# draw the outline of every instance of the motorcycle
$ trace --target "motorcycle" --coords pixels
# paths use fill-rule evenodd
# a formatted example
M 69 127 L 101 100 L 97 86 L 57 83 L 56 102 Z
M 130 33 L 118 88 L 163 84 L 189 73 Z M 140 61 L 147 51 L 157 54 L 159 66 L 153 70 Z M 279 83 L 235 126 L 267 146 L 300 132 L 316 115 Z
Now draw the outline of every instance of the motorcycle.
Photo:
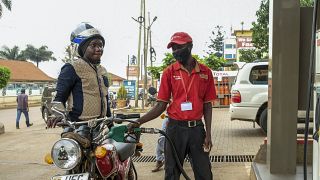
M 146 107 L 150 106 L 148 105 L 154 106 L 155 103 L 157 99 L 156 96 L 157 91 L 156 88 L 152 87 L 151 86 L 148 90 L 148 96 L 147 100 L 145 104 Z
M 117 117 L 115 116 L 114 111 L 111 118 L 101 118 L 78 122 L 72 122 L 68 120 L 67 111 L 58 103 L 54 103 L 52 110 L 63 117 L 62 123 L 60 124 L 64 129 L 61 135 L 61 139 L 55 142 L 51 150 L 51 154 L 45 157 L 47 163 L 52 164 L 61 169 L 66 171 L 66 173 L 62 175 L 56 175 L 51 178 L 51 180 L 68 180 L 72 179 L 83 180 L 122 180 L 126 179 L 133 180 L 137 179 L 137 174 L 131 156 L 138 155 L 142 152 L 142 145 L 139 141 L 141 133 L 144 131 L 143 128 L 136 128 L 131 132 L 129 133 L 126 125 L 120 123 L 125 122 L 137 123 L 136 121 Z M 126 118 L 130 118 L 130 116 L 121 115 Z M 133 117 L 138 118 L 135 114 Z

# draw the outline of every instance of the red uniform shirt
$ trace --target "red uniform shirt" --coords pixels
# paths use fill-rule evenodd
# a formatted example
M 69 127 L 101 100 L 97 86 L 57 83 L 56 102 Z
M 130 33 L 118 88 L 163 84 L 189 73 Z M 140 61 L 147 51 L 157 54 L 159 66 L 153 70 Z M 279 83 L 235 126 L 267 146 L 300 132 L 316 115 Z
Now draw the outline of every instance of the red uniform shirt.
M 158 101 L 162 101 L 170 103 L 168 109 L 167 107 L 167 112 L 170 118 L 177 120 L 200 120 L 203 115 L 203 104 L 208 102 L 212 102 L 216 97 L 216 95 L 213 78 L 211 70 L 206 66 L 199 63 L 196 63 L 195 67 L 190 74 L 179 62 L 176 62 L 164 70 L 161 80 L 160 88 L 158 95 Z M 187 101 L 192 103 L 192 110 L 184 111 L 181 110 L 181 103 L 187 102 Z M 172 102 L 169 102 L 171 98 Z M 188 92 L 189 85 L 190 87 Z

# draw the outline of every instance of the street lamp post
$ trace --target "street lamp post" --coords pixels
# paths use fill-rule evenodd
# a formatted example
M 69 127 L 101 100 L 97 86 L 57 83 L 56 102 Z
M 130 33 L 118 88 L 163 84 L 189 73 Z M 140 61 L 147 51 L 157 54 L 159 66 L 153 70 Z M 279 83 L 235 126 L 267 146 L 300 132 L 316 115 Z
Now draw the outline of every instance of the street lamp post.
M 142 99 L 146 98 L 145 92 L 147 91 L 147 84 L 148 80 L 147 73 L 147 55 L 148 51 L 147 51 L 149 46 L 148 46 L 150 30 L 152 25 L 155 21 L 157 19 L 156 15 L 153 19 L 152 23 L 150 25 L 150 14 L 148 11 L 149 19 L 149 24 L 147 28 L 145 25 L 145 21 L 144 24 L 144 28 L 146 36 L 144 36 L 144 41 L 145 39 L 144 46 L 144 87 L 143 96 L 144 98 Z M 143 110 L 144 108 L 144 103 L 142 106 Z M 144 8 L 144 12 L 145 14 L 145 10 Z M 142 101 L 143 103 L 145 102 L 143 101 Z M 151 57 L 151 54 L 150 55 Z
M 150 23 L 150 12 L 148 12 L 148 19 L 149 23 L 147 35 L 148 35 L 147 38 L 147 42 L 150 36 L 150 66 L 153 67 L 153 62 L 155 62 L 156 54 L 156 53 L 153 47 L 152 46 L 151 30 L 151 28 L 152 24 L 156 21 L 157 17 L 157 16 L 154 17 L 152 23 Z M 151 86 L 154 87 L 154 80 L 152 74 L 151 77 Z M 154 57 L 153 55 L 154 53 Z

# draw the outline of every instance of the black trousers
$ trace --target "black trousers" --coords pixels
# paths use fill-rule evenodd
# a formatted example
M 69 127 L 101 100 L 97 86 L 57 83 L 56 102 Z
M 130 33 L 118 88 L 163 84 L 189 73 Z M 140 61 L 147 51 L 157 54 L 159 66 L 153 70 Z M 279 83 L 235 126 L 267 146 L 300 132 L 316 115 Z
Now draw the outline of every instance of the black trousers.
M 211 166 L 208 152 L 204 152 L 203 147 L 205 136 L 205 132 L 204 125 L 200 124 L 194 127 L 189 127 L 183 126 L 174 122 L 175 120 L 170 119 L 167 127 L 166 132 L 172 141 L 175 147 L 181 164 L 183 165 L 184 160 L 187 154 L 191 161 L 192 167 L 194 174 L 195 180 L 212 180 Z M 170 144 L 166 140 L 165 147 L 165 180 L 179 180 L 181 172 L 176 164 L 173 152 L 172 152 Z

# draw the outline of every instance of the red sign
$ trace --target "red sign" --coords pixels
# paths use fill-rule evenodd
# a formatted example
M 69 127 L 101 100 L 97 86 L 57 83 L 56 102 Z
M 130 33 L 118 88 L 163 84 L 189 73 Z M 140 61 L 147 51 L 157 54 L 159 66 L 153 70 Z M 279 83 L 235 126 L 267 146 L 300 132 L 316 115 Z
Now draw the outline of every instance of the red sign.
M 252 42 L 252 38 L 250 37 L 241 37 L 237 38 L 237 48 L 250 48 L 254 47 Z
M 128 67 L 127 65 L 127 76 L 137 76 L 139 71 L 139 70 L 138 66 L 130 66 Z

